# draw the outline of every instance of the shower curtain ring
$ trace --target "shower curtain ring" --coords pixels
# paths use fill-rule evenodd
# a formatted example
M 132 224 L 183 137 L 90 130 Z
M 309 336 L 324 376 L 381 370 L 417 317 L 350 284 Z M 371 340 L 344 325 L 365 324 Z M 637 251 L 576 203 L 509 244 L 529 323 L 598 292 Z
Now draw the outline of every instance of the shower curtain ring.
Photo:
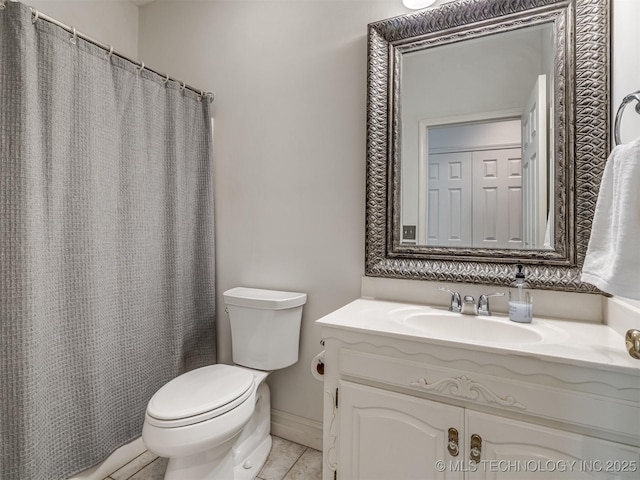
M 113 46 L 110 45 L 109 51 L 107 57 L 110 60 L 113 54 L 114 48 L 113 50 Z
M 39 18 L 40 13 L 37 9 L 33 9 L 34 16 L 33 16 L 32 20 L 32 24 L 35 24 Z
M 144 70 L 145 66 L 144 62 L 142 61 L 140 65 L 140 67 L 141 68 L 137 69 L 137 75 L 140 76 L 141 72 Z
M 4 10 L 6 8 L 5 1 L 6 0 L 0 0 L 0 10 Z
M 75 45 L 77 42 L 77 33 L 76 28 L 73 28 L 73 36 L 70 38 L 70 42 Z
M 183 91 L 185 90 L 186 86 L 185 82 L 181 82 L 181 85 L 180 90 Z
M 169 74 L 167 74 L 165 80 L 163 82 L 164 86 L 166 87 L 170 79 Z

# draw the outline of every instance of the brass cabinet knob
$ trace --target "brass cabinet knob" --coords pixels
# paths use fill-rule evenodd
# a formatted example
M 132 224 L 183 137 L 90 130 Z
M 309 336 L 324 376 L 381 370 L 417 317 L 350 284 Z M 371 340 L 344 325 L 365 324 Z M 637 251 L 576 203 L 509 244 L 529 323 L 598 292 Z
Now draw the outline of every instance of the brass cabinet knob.
M 447 448 L 450 455 L 454 457 L 458 456 L 459 452 L 458 437 L 458 431 L 454 428 L 448 428 L 448 439 Z
M 471 462 L 477 463 L 481 461 L 482 440 L 481 436 L 477 434 L 471 435 L 469 458 Z
M 640 359 L 640 330 L 631 329 L 627 331 L 625 338 L 625 342 L 628 353 L 635 359 Z

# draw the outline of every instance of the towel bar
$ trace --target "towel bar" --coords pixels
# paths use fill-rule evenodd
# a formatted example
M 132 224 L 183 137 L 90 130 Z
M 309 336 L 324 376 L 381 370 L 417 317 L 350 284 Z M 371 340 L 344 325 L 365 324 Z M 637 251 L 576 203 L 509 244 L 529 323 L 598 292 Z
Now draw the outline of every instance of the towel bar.
M 635 107 L 636 112 L 640 115 L 640 91 L 637 91 L 624 97 L 623 101 L 618 109 L 615 119 L 614 128 L 614 137 L 615 145 L 621 145 L 620 134 L 620 126 L 622 114 L 625 107 L 634 100 L 638 102 Z

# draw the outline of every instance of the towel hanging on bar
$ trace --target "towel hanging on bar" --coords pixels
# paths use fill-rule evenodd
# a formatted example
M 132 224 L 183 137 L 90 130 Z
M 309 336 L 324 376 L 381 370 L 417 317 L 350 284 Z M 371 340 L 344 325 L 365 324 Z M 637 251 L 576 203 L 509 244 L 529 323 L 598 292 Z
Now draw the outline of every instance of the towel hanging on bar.
M 595 210 L 591 233 L 582 271 L 581 280 L 591 284 L 610 294 L 640 300 L 640 250 L 637 243 L 640 233 L 640 137 L 626 144 L 615 146 L 606 164 Z

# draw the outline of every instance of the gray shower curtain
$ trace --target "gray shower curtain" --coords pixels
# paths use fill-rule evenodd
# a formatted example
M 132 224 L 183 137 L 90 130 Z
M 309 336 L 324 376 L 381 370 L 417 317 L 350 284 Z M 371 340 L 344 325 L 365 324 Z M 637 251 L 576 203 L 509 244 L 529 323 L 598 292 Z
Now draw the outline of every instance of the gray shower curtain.
M 147 401 L 160 386 L 186 369 L 215 362 L 214 313 L 214 256 L 209 101 L 146 70 L 139 74 L 135 65 L 112 55 L 80 39 L 74 44 L 69 33 L 41 19 L 33 25 L 30 10 L 23 4 L 9 2 L 0 13 L 0 480 L 50 480 L 66 478 L 97 463 L 120 446 L 140 435 Z

